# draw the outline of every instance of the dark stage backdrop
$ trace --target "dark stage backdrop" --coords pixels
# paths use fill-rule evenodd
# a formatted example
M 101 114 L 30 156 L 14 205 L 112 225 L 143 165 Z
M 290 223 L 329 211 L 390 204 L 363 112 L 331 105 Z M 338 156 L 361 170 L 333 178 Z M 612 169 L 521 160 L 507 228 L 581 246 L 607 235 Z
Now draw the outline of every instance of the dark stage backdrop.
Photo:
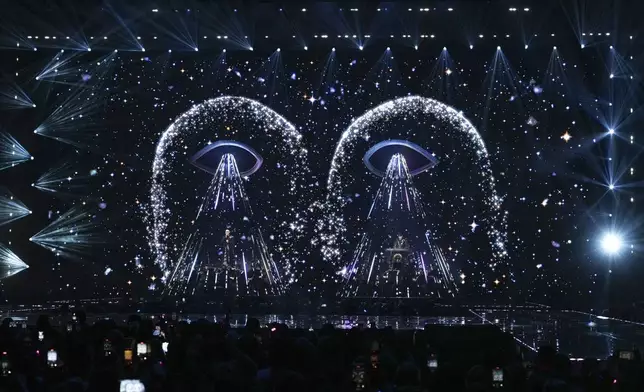
M 605 66 L 608 47 L 582 51 L 577 44 L 565 46 L 535 45 L 526 50 L 520 45 L 487 45 L 448 47 L 426 45 L 422 48 L 371 46 L 364 50 L 326 47 L 307 50 L 202 52 L 156 52 L 68 51 L 6 52 L 1 67 L 31 98 L 37 107 L 3 111 L 2 125 L 35 159 L 0 172 L 1 182 L 34 213 L 0 228 L 3 242 L 31 268 L 3 281 L 3 295 L 10 301 L 159 294 L 161 275 L 150 247 L 150 182 L 156 146 L 162 133 L 181 114 L 206 100 L 226 95 L 252 98 L 286 118 L 302 136 L 301 145 L 307 150 L 306 171 L 288 175 L 306 175 L 307 191 L 294 195 L 281 177 L 270 178 L 286 152 L 283 146 L 271 149 L 260 135 L 267 131 L 242 119 L 228 124 L 213 120 L 213 133 L 249 143 L 266 159 L 263 167 L 245 182 L 256 215 L 266 215 L 266 237 L 280 234 L 272 211 L 306 205 L 306 222 L 293 239 L 301 260 L 289 289 L 298 294 L 332 284 L 338 266 L 320 256 L 323 242 L 314 227 L 329 213 L 322 206 L 328 193 L 327 180 L 337 145 L 354 119 L 389 100 L 414 95 L 434 99 L 454 108 L 472 122 L 486 148 L 505 223 L 485 214 L 489 196 L 478 183 L 487 180 L 476 158 L 479 152 L 443 124 L 423 120 L 418 113 L 403 114 L 351 148 L 343 172 L 350 181 L 342 191 L 346 208 L 341 211 L 346 235 L 340 249 L 342 259 L 351 255 L 380 181 L 361 162 L 366 149 L 383 140 L 406 138 L 435 153 L 440 162 L 437 168 L 414 179 L 427 209 L 432 215 L 432 230 L 442 233 L 438 243 L 464 274 L 463 293 L 485 295 L 494 287 L 482 287 L 475 277 L 486 272 L 492 259 L 494 234 L 506 239 L 503 273 L 508 296 L 544 303 L 562 295 L 574 302 L 606 294 L 607 258 L 598 250 L 597 237 L 613 223 L 612 209 L 617 202 L 622 210 L 635 212 L 634 189 L 611 193 L 606 188 L 606 160 L 627 177 L 634 151 L 627 134 L 607 136 L 606 120 L 615 109 L 627 111 L 627 80 L 614 84 Z M 172 213 L 198 208 L 200 185 L 190 175 L 172 185 L 195 193 L 195 197 L 181 199 Z M 625 290 L 635 283 L 626 273 L 640 268 L 626 257 L 616 269 Z M 187 157 L 205 146 L 195 145 L 185 152 Z M 29 238 L 46 229 L 38 238 L 40 246 Z

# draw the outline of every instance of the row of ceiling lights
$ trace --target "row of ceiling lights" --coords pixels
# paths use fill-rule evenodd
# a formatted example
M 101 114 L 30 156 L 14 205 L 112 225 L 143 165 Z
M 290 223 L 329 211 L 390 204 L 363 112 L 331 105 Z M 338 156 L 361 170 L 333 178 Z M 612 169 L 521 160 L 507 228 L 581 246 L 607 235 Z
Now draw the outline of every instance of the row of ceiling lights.
M 347 34 L 343 35 L 339 34 L 337 38 L 371 38 L 371 35 L 366 35 L 359 37 L 355 34 L 351 35 Z M 582 33 L 582 36 L 610 36 L 611 32 L 601 33 L 594 33 Z M 324 39 L 329 38 L 329 34 L 314 34 L 312 38 L 320 38 Z M 436 38 L 435 34 L 420 34 L 418 38 Z M 230 37 L 226 35 L 217 35 L 215 39 L 227 39 Z M 55 36 L 47 36 L 42 37 L 46 40 L 52 39 L 55 40 L 59 37 Z M 411 34 L 403 34 L 400 38 L 414 38 Z M 40 36 L 33 36 L 29 35 L 26 39 L 32 39 L 39 40 Z M 484 34 L 479 34 L 477 38 L 485 38 Z M 510 38 L 511 34 L 505 34 L 505 38 Z M 389 38 L 396 38 L 396 35 L 391 34 Z M 268 39 L 271 37 L 265 34 L 264 38 Z M 69 40 L 72 38 L 66 35 L 65 39 Z M 551 33 L 550 36 L 555 38 L 555 33 Z M 95 36 L 91 36 L 89 40 L 94 40 Z M 137 36 L 136 39 L 141 40 L 142 36 Z M 205 35 L 201 38 L 206 39 L 209 37 Z M 497 38 L 497 34 L 493 34 L 493 38 Z M 108 40 L 108 36 L 104 36 L 103 39 Z M 158 36 L 153 36 L 153 39 L 158 39 Z M 533 36 L 538 37 L 539 35 L 535 33 Z M 248 36 L 244 36 L 245 39 L 248 39 Z M 294 34 L 292 38 L 297 38 Z M 628 37 L 632 40 L 633 36 Z

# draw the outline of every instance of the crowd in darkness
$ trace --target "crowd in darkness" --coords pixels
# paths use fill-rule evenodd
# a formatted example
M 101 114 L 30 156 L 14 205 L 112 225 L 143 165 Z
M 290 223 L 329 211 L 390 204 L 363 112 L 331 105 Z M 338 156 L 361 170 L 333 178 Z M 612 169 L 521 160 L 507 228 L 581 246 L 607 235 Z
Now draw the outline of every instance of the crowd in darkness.
M 474 326 L 398 330 L 359 325 L 349 329 L 339 329 L 327 324 L 320 329 L 290 329 L 281 324 L 261 325 L 257 319 L 250 318 L 244 328 L 232 329 L 226 321 L 214 324 L 202 318 L 192 323 L 163 318 L 147 319 L 134 315 L 122 326 L 109 319 L 102 319 L 89 326 L 83 312 L 76 312 L 73 320 L 61 328 L 53 327 L 48 316 L 40 316 L 35 326 L 23 325 L 5 317 L 0 328 L 0 390 L 32 392 L 47 391 L 73 392 L 142 391 L 276 391 L 380 391 L 384 392 L 457 391 L 477 392 L 494 391 L 641 391 L 644 385 L 644 371 L 639 351 L 633 350 L 629 359 L 619 357 L 597 360 L 571 361 L 548 346 L 541 347 L 531 358 L 509 336 L 494 327 Z

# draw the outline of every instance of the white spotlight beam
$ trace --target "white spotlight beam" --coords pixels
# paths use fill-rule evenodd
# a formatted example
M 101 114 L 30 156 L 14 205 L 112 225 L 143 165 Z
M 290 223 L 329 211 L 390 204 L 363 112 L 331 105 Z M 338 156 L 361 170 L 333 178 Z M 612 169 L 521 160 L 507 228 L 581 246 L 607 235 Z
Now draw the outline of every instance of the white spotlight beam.
M 23 261 L 5 245 L 0 243 L 0 268 L 2 269 L 19 270 L 23 270 L 29 266 Z
M 34 103 L 24 90 L 17 85 L 12 83 L 13 84 L 6 84 L 0 85 L 0 109 L 20 109 L 35 108 L 36 106 Z
M 75 170 L 72 164 L 68 163 L 63 164 L 52 168 L 40 176 L 32 186 L 44 192 L 54 193 L 58 196 L 82 196 L 88 185 L 90 178 L 96 175 L 91 173 L 82 174 Z
M 31 210 L 19 200 L 12 195 L 8 189 L 4 188 L 0 188 L 0 226 L 10 223 L 31 214 Z
M 97 221 L 95 215 L 83 207 L 76 207 L 62 214 L 52 223 L 30 238 L 31 241 L 53 252 L 58 256 L 70 258 L 79 258 L 88 253 L 95 245 L 105 243 L 105 236 L 100 225 Z
M 2 170 L 13 167 L 19 164 L 34 159 L 23 146 L 18 143 L 18 141 L 9 134 L 5 132 L 0 132 L 0 170 Z

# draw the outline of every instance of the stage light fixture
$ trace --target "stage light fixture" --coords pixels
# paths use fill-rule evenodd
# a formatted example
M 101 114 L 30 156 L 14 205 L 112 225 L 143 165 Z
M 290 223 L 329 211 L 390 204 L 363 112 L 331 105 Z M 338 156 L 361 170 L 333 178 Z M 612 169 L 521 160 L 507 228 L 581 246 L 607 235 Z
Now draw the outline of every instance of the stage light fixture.
M 306 46 L 304 46 L 304 50 L 308 50 L 308 47 Z
M 359 47 L 359 50 L 363 50 L 363 46 L 361 44 Z
M 526 44 L 524 47 L 524 49 L 526 49 L 527 50 L 529 46 Z
M 609 134 L 613 135 L 615 132 L 616 131 L 612 128 L 610 129 L 609 130 Z

